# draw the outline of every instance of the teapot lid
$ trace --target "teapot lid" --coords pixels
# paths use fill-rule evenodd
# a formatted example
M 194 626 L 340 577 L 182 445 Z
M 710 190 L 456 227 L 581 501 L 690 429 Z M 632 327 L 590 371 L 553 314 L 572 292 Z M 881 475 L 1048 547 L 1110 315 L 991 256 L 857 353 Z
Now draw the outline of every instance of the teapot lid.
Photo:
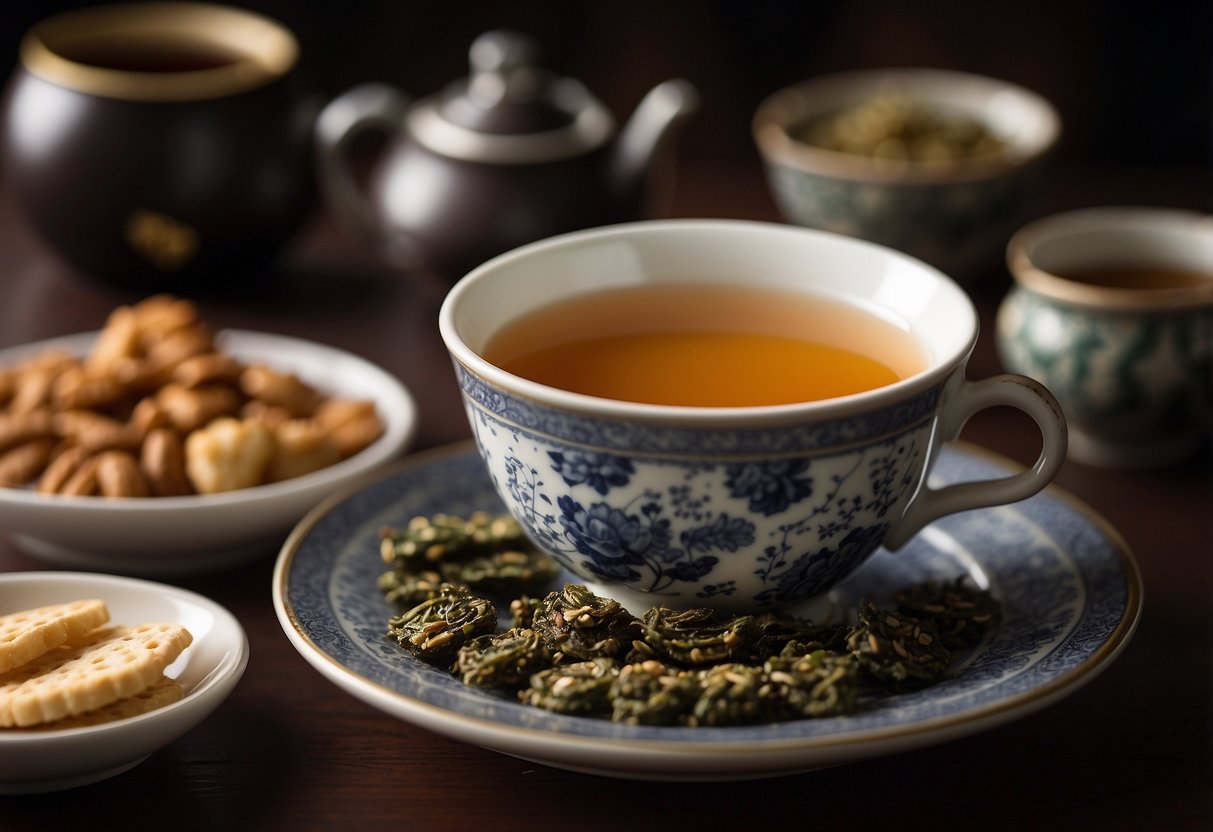
M 500 164 L 527 164 L 555 161 L 588 152 L 610 139 L 616 127 L 609 111 L 576 80 L 558 77 L 536 66 L 538 47 L 530 38 L 499 29 L 479 36 L 469 51 L 470 76 L 448 86 L 441 94 L 420 102 L 409 111 L 409 131 L 418 142 L 437 154 L 472 161 Z

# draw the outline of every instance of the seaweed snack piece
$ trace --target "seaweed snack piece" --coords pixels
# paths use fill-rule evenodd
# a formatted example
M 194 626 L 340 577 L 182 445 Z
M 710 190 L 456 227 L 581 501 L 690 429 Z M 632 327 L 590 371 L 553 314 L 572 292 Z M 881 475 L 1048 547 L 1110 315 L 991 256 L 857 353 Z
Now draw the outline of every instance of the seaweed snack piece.
M 539 601 L 524 593 L 510 602 L 509 607 L 511 618 L 511 628 L 531 628 Z
M 533 674 L 551 665 L 551 654 L 534 630 L 513 628 L 501 633 L 478 636 L 462 646 L 457 654 L 454 671 L 465 684 L 476 687 L 519 689 L 527 686 Z
M 559 575 L 560 569 L 557 563 L 547 554 L 530 545 L 525 548 L 514 548 L 477 555 L 466 561 L 445 561 L 441 564 L 444 577 L 449 581 L 464 583 L 480 592 L 503 594 L 542 591 Z
M 568 584 L 561 590 L 551 592 L 538 603 L 533 618 L 533 627 L 559 661 L 565 657 L 583 660 L 598 658 L 617 658 L 627 650 L 641 631 L 641 623 L 616 601 L 598 596 L 581 584 Z
M 612 708 L 611 717 L 613 721 L 633 725 L 684 725 L 700 695 L 701 686 L 695 671 L 674 668 L 654 658 L 622 666 L 609 693 Z
M 537 672 L 530 679 L 529 687 L 519 693 L 520 698 L 524 703 L 562 714 L 589 716 L 602 716 L 611 712 L 610 692 L 613 684 L 619 673 L 619 665 L 615 660 L 607 658 L 596 658 L 588 660 L 559 665 Z
M 741 615 L 722 621 L 717 620 L 713 610 L 705 608 L 678 610 L 654 606 L 645 613 L 643 620 L 643 641 L 659 658 L 686 666 L 697 667 L 735 660 L 749 653 L 756 640 L 753 616 Z
M 863 670 L 880 684 L 893 689 L 914 689 L 927 686 L 941 679 L 951 660 L 951 654 L 929 626 L 910 616 L 896 614 L 879 608 L 872 601 L 860 601 L 858 613 L 859 624 L 848 634 L 847 646 Z
M 852 656 L 820 649 L 799 655 L 791 645 L 783 654 L 767 659 L 763 666 L 767 679 L 770 695 L 783 701 L 786 705 L 785 718 L 814 718 L 845 715 L 854 712 L 858 694 L 858 665 Z
M 753 653 L 753 662 L 759 663 L 773 656 L 777 656 L 791 648 L 796 656 L 820 649 L 843 653 L 846 649 L 845 640 L 848 627 L 844 624 L 816 624 L 808 620 L 772 613 L 764 613 L 755 617 L 753 627 L 756 637 Z
M 493 633 L 497 623 L 497 610 L 489 600 L 474 595 L 465 587 L 445 585 L 438 595 L 389 620 L 387 635 L 395 639 L 399 645 L 423 660 L 435 662 L 452 658 L 464 644 L 478 636 Z
M 394 570 L 382 574 L 377 580 L 377 586 L 387 601 L 395 604 L 402 609 L 407 609 L 437 597 L 447 583 L 438 572 L 427 570 L 415 573 L 407 573 Z
M 498 550 L 528 547 L 529 543 L 519 524 L 509 515 L 490 515 L 485 512 L 476 512 L 467 518 L 441 513 L 429 517 L 419 516 L 412 518 L 405 528 L 387 527 L 381 530 L 381 553 L 385 562 L 397 564 L 434 565 L 447 558 L 456 559 Z
M 380 589 L 393 592 L 395 600 L 406 602 L 410 599 L 425 600 L 424 595 L 435 581 L 466 585 L 476 592 L 505 595 L 523 592 L 538 592 L 546 588 L 559 573 L 559 567 L 551 557 L 531 544 L 518 522 L 508 515 L 492 515 L 478 511 L 465 519 L 448 513 L 414 517 L 405 528 L 386 527 L 380 530 L 380 551 L 384 561 L 392 566 L 395 579 L 383 576 Z
M 956 651 L 976 645 L 1001 619 L 1001 604 L 987 591 L 968 585 L 965 575 L 961 575 L 951 582 L 943 584 L 928 582 L 911 586 L 896 593 L 894 598 L 899 612 L 915 617 L 930 624 L 943 644 L 950 650 Z
M 769 695 L 765 673 L 761 667 L 732 662 L 718 665 L 699 671 L 699 694 L 686 721 L 687 726 L 725 726 L 754 724 L 780 720 L 783 705 Z

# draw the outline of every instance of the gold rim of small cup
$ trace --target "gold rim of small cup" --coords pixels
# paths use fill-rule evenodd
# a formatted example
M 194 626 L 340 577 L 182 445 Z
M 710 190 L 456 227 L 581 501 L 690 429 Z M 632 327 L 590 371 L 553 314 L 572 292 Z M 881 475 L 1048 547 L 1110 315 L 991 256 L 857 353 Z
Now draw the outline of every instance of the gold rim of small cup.
M 141 3 L 85 8 L 61 13 L 36 24 L 23 38 L 19 50 L 21 64 L 32 74 L 57 85 L 96 96 L 135 101 L 185 101 L 218 98 L 258 88 L 286 75 L 298 62 L 299 46 L 294 34 L 278 22 L 250 10 L 202 3 Z M 233 59 L 220 65 L 183 71 L 157 72 L 106 67 L 88 63 L 73 56 L 82 46 L 125 38 L 162 37 L 170 34 L 176 43 L 221 50 Z
M 1103 286 L 1068 279 L 1039 266 L 1032 256 L 1044 241 L 1080 231 L 1114 234 L 1136 226 L 1139 221 L 1175 222 L 1178 226 L 1206 231 L 1213 240 L 1213 216 L 1176 209 L 1141 207 L 1101 207 L 1074 210 L 1044 217 L 1027 224 L 1012 236 L 1006 250 L 1007 268 L 1018 285 L 1041 296 L 1066 304 L 1109 311 L 1168 311 L 1213 304 L 1213 278 L 1207 284 L 1169 288 L 1130 288 Z M 1090 225 L 1067 232 L 1064 225 L 1088 221 Z M 1161 259 L 1156 264 L 1163 267 L 1172 265 Z
M 752 133 L 758 148 L 767 161 L 826 176 L 891 184 L 939 184 L 996 178 L 1043 159 L 1055 147 L 1061 132 L 1061 120 L 1052 105 L 1040 95 L 1009 82 L 970 73 L 915 67 L 904 67 L 834 73 L 814 77 L 775 91 L 759 104 L 752 121 Z M 792 137 L 795 127 L 889 89 L 910 90 L 914 98 L 959 108 L 1009 140 L 1007 152 L 946 161 L 879 160 L 816 146 Z M 998 107 L 1036 116 L 1033 130 L 1017 135 L 995 125 Z

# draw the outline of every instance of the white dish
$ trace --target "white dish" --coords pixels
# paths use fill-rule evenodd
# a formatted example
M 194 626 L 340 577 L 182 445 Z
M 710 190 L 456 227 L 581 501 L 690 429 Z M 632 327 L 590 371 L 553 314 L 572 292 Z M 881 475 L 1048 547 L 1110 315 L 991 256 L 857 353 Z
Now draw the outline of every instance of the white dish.
M 137 579 L 87 573 L 36 572 L 0 574 L 0 614 L 79 599 L 98 598 L 106 602 L 112 625 L 173 622 L 184 625 L 194 638 L 191 644 L 165 672 L 180 683 L 186 692 L 182 700 L 145 714 L 97 726 L 67 729 L 0 729 L 0 794 L 34 793 L 72 788 L 105 779 L 130 769 L 201 722 L 227 697 L 245 671 L 249 653 L 247 638 L 238 621 L 225 608 L 204 597 L 182 589 Z
M 896 589 L 924 580 L 949 580 L 963 573 L 1001 599 L 1004 614 L 1000 627 L 953 667 L 947 679 L 924 690 L 876 699 L 853 716 L 731 728 L 632 727 L 598 719 L 558 715 L 519 703 L 516 699 L 465 686 L 450 673 L 414 659 L 383 634 L 394 610 L 379 594 L 374 581 L 385 569 L 377 548 L 379 527 L 405 524 L 412 515 L 504 510 L 477 455 L 467 446 L 418 455 L 380 481 L 357 492 L 335 496 L 300 522 L 281 552 L 274 575 L 274 603 L 281 625 L 295 648 L 320 673 L 347 692 L 394 717 L 465 742 L 559 768 L 624 778 L 678 780 L 739 780 L 800 772 L 948 741 L 1024 717 L 1065 697 L 1096 677 L 1126 646 L 1141 613 L 1141 585 L 1137 566 L 1121 538 L 1094 513 L 1054 487 L 1015 505 L 953 515 L 934 522 L 895 555 L 882 549 L 833 591 L 831 599 L 852 608 L 861 597 L 887 603 Z M 950 446 L 942 450 L 933 486 L 1007 474 L 1007 466 L 982 454 Z
M 277 370 L 293 372 L 327 394 L 374 400 L 387 429 L 369 448 L 335 465 L 297 478 L 262 486 L 210 495 L 122 499 L 44 495 L 27 489 L 0 488 L 0 528 L 10 533 L 18 545 L 40 559 L 75 568 L 157 577 L 211 572 L 276 550 L 292 526 L 321 499 L 400 455 L 411 439 L 416 427 L 416 407 L 410 392 L 388 372 L 350 353 L 301 339 L 231 329 L 218 334 L 220 348 L 245 361 L 261 361 Z M 0 350 L 0 368 L 53 345 L 84 355 L 98 334 L 87 333 Z

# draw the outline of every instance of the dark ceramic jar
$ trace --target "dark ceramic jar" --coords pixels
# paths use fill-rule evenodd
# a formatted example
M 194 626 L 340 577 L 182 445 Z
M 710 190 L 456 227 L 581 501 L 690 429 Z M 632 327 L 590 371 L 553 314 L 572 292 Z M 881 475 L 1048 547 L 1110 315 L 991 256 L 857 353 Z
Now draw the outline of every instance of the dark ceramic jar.
M 317 105 L 303 93 L 296 71 L 300 49 L 292 33 L 276 22 L 241 9 L 189 3 L 102 6 L 63 14 L 38 24 L 26 35 L 4 105 L 4 173 L 29 221 L 55 250 L 81 271 L 106 280 L 157 290 L 175 291 L 248 278 L 277 252 L 306 216 L 312 197 L 310 137 Z

